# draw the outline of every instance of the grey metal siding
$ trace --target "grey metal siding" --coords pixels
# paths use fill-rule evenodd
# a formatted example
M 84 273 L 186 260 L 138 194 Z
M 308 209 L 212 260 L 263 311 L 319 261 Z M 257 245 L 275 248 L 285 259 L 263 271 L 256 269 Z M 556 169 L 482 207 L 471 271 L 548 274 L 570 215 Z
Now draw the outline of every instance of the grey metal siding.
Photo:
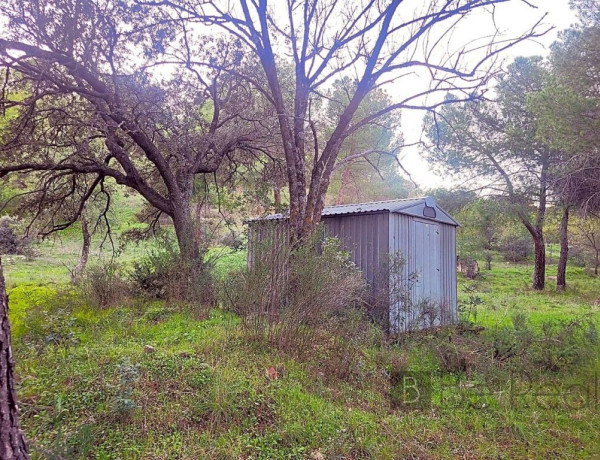
M 411 274 L 421 271 L 422 283 L 411 290 L 411 300 L 419 301 L 419 297 L 429 297 L 440 304 L 441 309 L 434 324 L 450 324 L 457 321 L 456 248 L 456 226 L 404 214 L 384 211 L 355 214 L 345 214 L 322 216 L 326 235 L 338 237 L 343 248 L 350 252 L 352 260 L 362 271 L 372 290 L 374 302 L 373 316 L 392 332 L 400 332 L 411 328 L 419 312 L 410 311 L 404 319 L 401 306 L 398 301 L 398 285 L 406 286 L 411 285 Z M 288 220 L 283 219 L 267 221 L 250 221 L 248 239 L 248 262 L 251 267 L 262 251 L 258 243 L 267 240 L 283 245 L 287 240 Z M 390 261 L 400 254 L 406 261 L 396 272 L 389 271 Z
M 375 282 L 380 268 L 387 260 L 388 254 L 388 230 L 389 213 L 370 214 L 347 216 L 323 217 L 327 236 L 339 238 L 343 249 L 351 253 L 353 262 L 363 271 L 366 281 Z
M 457 321 L 456 285 L 456 232 L 454 226 L 441 223 L 429 222 L 402 214 L 391 214 L 389 230 L 390 254 L 398 254 L 406 260 L 398 273 L 390 273 L 390 287 L 391 303 L 389 312 L 390 330 L 400 332 L 408 330 L 415 325 L 420 312 L 415 311 L 403 312 L 403 308 L 392 290 L 411 287 L 410 297 L 411 303 L 416 304 L 427 296 L 433 301 L 439 303 L 440 311 L 434 324 L 450 324 Z M 419 275 L 421 279 L 413 280 L 414 275 Z
M 458 318 L 457 305 L 457 281 L 456 258 L 456 227 L 449 225 L 441 225 L 441 241 L 443 253 L 442 264 L 442 284 L 443 298 L 446 302 L 442 311 L 443 314 L 442 319 L 443 324 L 451 324 L 457 322 Z
M 387 266 L 389 259 L 389 225 L 390 213 L 380 213 L 323 217 L 323 221 L 327 236 L 339 238 L 343 249 L 349 252 L 353 261 L 362 272 L 365 279 L 370 287 L 373 310 L 371 315 L 387 329 L 388 323 L 388 273 Z

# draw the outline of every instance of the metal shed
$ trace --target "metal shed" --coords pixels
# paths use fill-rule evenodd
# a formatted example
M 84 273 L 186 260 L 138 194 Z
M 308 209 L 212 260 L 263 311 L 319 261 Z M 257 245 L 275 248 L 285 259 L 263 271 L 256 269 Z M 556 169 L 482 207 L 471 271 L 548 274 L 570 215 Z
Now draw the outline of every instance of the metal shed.
M 352 260 L 361 269 L 375 299 L 385 298 L 385 302 L 378 302 L 372 314 L 391 333 L 455 323 L 457 319 L 456 253 L 456 228 L 458 224 L 450 215 L 438 206 L 432 197 L 413 198 L 325 207 L 321 216 L 326 235 L 339 238 L 343 248 L 351 253 Z M 264 239 L 263 222 L 270 221 L 276 223 L 276 234 L 281 235 L 287 220 L 285 214 L 276 214 L 249 221 L 249 238 L 248 259 L 250 266 L 255 255 L 255 242 Z

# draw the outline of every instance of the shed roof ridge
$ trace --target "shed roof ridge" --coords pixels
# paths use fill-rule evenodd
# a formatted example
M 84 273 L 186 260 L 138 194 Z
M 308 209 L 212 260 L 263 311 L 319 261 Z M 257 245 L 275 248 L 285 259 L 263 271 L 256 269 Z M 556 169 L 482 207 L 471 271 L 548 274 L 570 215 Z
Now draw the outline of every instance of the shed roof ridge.
M 420 197 L 408 198 L 404 198 L 385 200 L 374 201 L 357 203 L 351 203 L 347 204 L 335 205 L 326 206 L 325 208 L 329 209 L 333 208 L 353 206 L 368 205 L 376 204 L 393 203 L 397 202 L 416 201 L 424 200 L 427 196 L 422 196 Z

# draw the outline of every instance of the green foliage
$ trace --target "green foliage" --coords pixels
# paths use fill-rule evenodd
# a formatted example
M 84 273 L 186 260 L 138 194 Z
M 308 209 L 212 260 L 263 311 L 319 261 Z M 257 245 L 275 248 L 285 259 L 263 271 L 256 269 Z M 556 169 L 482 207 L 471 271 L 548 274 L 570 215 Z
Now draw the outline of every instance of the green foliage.
M 206 305 L 212 304 L 213 287 L 212 270 L 214 266 L 214 260 L 210 257 L 206 257 L 202 267 L 193 267 L 190 262 L 182 261 L 178 248 L 172 238 L 167 232 L 160 237 L 161 242 L 158 247 L 149 249 L 145 256 L 134 262 L 129 276 L 133 284 L 141 294 L 152 299 L 191 301 L 198 301 Z
M 504 206 L 498 200 L 491 198 L 479 198 L 463 206 L 461 210 L 455 214 L 456 219 L 461 223 L 457 236 L 457 249 L 458 253 L 461 257 L 469 257 L 480 260 L 484 260 L 491 251 L 496 250 L 502 229 L 508 219 L 504 212 Z
M 596 357 L 596 348 L 598 341 L 596 326 L 594 322 L 587 318 L 564 320 L 544 320 L 537 330 L 531 327 L 526 314 L 520 312 L 513 315 L 512 326 L 495 327 L 492 335 L 493 355 L 496 360 L 503 362 L 509 360 L 514 361 L 522 368 L 533 367 L 537 370 L 556 372 L 570 370 L 579 365 L 585 365 Z
M 21 421 L 37 458 L 319 458 L 406 458 L 422 456 L 426 447 L 428 457 L 453 458 L 457 455 L 506 457 L 593 456 L 598 450 L 598 437 L 592 428 L 597 418 L 597 406 L 574 409 L 560 398 L 550 397 L 544 406 L 537 395 L 548 388 L 563 389 L 574 383 L 585 384 L 598 368 L 594 361 L 599 353 L 596 334 L 599 318 L 596 303 L 600 289 L 600 279 L 570 266 L 568 290 L 535 292 L 528 288 L 529 266 L 497 262 L 483 277 L 467 282 L 459 274 L 459 301 L 465 322 L 460 327 L 406 334 L 390 344 L 356 311 L 345 309 L 329 318 L 302 356 L 283 352 L 263 341 L 255 342 L 240 318 L 217 309 L 199 319 L 193 306 L 145 300 L 99 309 L 90 304 L 88 296 L 78 291 L 56 294 L 54 286 L 20 285 L 9 290 L 15 360 L 20 383 Z M 394 404 L 403 390 L 392 385 L 392 375 L 400 378 L 408 372 L 424 372 L 431 380 L 431 404 L 408 412 Z M 224 288 L 234 289 L 228 273 L 245 266 L 245 253 L 211 248 Z M 333 264 L 340 256 L 334 245 L 325 248 Z M 127 408 L 123 414 L 115 409 L 119 393 Z M 510 400 L 511 383 L 523 394 Z M 57 342 L 44 340 L 51 333 L 63 338 Z M 154 346 L 155 352 L 144 353 L 144 345 Z M 505 358 L 493 358 L 496 346 Z M 38 280 L 46 275 L 38 270 Z
M 103 264 L 94 265 L 86 269 L 82 277 L 80 284 L 80 288 L 85 294 L 90 304 L 98 308 L 104 308 L 122 303 L 126 301 L 130 294 L 130 287 L 124 278 L 122 267 L 116 262 L 111 260 Z
M 330 200 L 336 203 L 363 202 L 406 197 L 413 188 L 399 173 L 398 163 L 399 147 L 403 139 L 395 137 L 400 125 L 400 116 L 394 112 L 390 112 L 373 123 L 368 124 L 344 139 L 336 169 L 332 177 L 329 193 Z M 334 128 L 356 87 L 356 82 L 348 77 L 335 81 L 328 97 L 327 116 L 328 132 Z M 370 114 L 383 109 L 392 103 L 388 94 L 381 90 L 376 90 L 369 93 L 357 110 L 355 117 L 358 121 Z M 359 156 L 363 152 L 372 152 L 367 155 Z
M 535 406 L 535 397 L 511 402 L 505 395 L 512 378 L 520 388 L 529 382 L 517 371 L 524 370 L 535 376 L 534 385 L 556 385 L 573 378 L 585 377 L 586 364 L 597 350 L 595 331 L 581 316 L 576 326 L 569 317 L 586 311 L 585 302 L 598 290 L 597 281 L 578 271 L 570 289 L 584 289 L 579 293 L 534 293 L 521 286 L 526 268 L 500 264 L 460 293 L 463 304 L 470 295 L 481 298 L 473 327 L 416 333 L 402 337 L 398 344 L 366 340 L 343 334 L 343 341 L 333 333 L 298 360 L 271 347 L 253 343 L 235 318 L 215 310 L 207 320 L 197 321 L 191 309 L 175 310 L 159 301 L 133 308 L 118 307 L 96 310 L 74 295 L 68 303 L 61 295 L 31 293 L 40 306 L 31 308 L 27 322 L 38 325 L 47 319 L 45 311 L 76 319 L 69 327 L 77 339 L 66 347 L 53 343 L 44 347 L 42 354 L 31 353 L 31 337 L 21 336 L 15 339 L 15 358 L 21 380 L 22 422 L 36 455 L 46 458 L 301 458 L 312 457 L 399 458 L 418 456 L 426 444 L 430 455 L 450 459 L 458 452 L 472 455 L 547 456 L 551 453 L 570 456 L 595 453 L 599 444 L 591 427 L 597 415 L 592 408 L 573 411 L 563 404 L 550 410 Z M 410 411 L 410 416 L 392 404 L 401 389 L 390 386 L 390 376 L 415 371 L 425 372 L 432 378 L 431 409 Z M 492 359 L 495 345 L 500 351 L 512 348 L 505 359 Z M 335 371 L 354 361 L 350 375 Z M 15 307 L 19 309 L 24 295 L 15 290 Z M 143 345 L 152 344 L 157 351 L 144 354 Z M 502 304 L 508 297 L 510 323 L 504 321 L 507 306 Z M 343 328 L 347 319 L 340 316 L 335 328 Z M 576 446 L 564 440 L 573 436 L 580 440 Z M 339 339 L 339 347 L 327 345 Z M 530 313 L 515 316 L 519 309 Z
M 133 412 L 137 407 L 134 397 L 134 384 L 138 381 L 140 368 L 139 364 L 133 364 L 128 357 L 122 359 L 121 363 L 117 365 L 116 369 L 118 381 L 115 387 L 115 393 L 111 401 L 111 408 L 115 414 L 122 418 L 127 418 L 132 416 Z
M 434 197 L 438 205 L 451 214 L 456 215 L 462 210 L 478 199 L 477 195 L 475 192 L 463 189 L 449 189 L 441 187 L 439 188 L 431 189 L 426 192 L 426 194 Z
M 72 293 L 65 291 L 47 298 L 35 305 L 30 306 L 26 311 L 23 322 L 26 329 L 25 338 L 27 342 L 40 353 L 44 351 L 47 346 L 55 346 L 68 348 L 79 343 L 78 320 L 74 313 L 74 308 L 82 301 Z

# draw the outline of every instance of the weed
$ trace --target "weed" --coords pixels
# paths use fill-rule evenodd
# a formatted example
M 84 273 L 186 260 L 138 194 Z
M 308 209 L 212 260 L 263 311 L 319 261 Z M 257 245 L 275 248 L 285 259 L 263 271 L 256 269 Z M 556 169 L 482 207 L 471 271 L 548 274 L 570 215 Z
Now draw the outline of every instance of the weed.
M 75 307 L 79 305 L 80 300 L 70 292 L 66 291 L 61 291 L 26 310 L 25 317 L 23 322 L 27 331 L 25 335 L 27 342 L 34 346 L 40 354 L 48 345 L 53 345 L 67 347 L 75 345 L 79 342 L 77 331 L 77 322 L 74 312 Z
M 140 368 L 139 364 L 133 364 L 128 357 L 122 359 L 121 363 L 117 365 L 116 369 L 118 381 L 115 387 L 115 393 L 112 398 L 111 405 L 112 411 L 120 418 L 130 418 L 137 406 L 133 396 L 134 392 L 135 384 L 139 378 L 139 372 Z
M 340 323 L 336 318 L 345 311 L 358 305 L 367 287 L 360 273 L 349 259 L 348 255 L 340 251 L 339 241 L 329 238 L 321 243 L 315 236 L 316 242 L 293 250 L 284 242 L 270 242 L 254 254 L 260 255 L 254 262 L 252 267 L 233 276 L 224 290 L 225 299 L 230 309 L 242 317 L 242 326 L 250 337 L 256 340 L 265 339 L 280 349 L 298 355 L 316 347 L 322 331 L 335 330 Z M 320 251 L 314 249 L 320 245 Z
M 105 308 L 123 303 L 127 298 L 131 290 L 127 282 L 123 279 L 121 267 L 115 262 L 111 260 L 107 263 L 93 266 L 88 268 L 83 274 L 80 287 L 84 295 L 88 300 L 90 305 L 99 308 Z
M 134 262 L 130 277 L 133 284 L 143 296 L 153 299 L 161 299 L 169 301 L 182 301 L 199 302 L 207 307 L 213 304 L 213 293 L 212 264 L 208 260 L 200 270 L 182 261 L 174 241 L 166 234 L 159 248 L 151 248 L 145 256 L 138 261 Z

